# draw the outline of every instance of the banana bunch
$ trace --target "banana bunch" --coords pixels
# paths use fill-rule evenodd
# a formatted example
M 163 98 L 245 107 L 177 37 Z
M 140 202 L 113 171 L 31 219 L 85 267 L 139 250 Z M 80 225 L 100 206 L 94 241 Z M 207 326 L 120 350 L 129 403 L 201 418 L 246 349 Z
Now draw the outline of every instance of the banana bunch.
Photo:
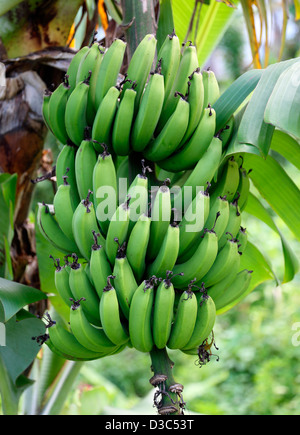
M 240 260 L 247 243 L 247 232 L 242 226 L 242 212 L 246 205 L 250 186 L 248 174 L 236 157 L 222 159 L 223 151 L 229 136 L 226 128 L 216 133 L 216 114 L 212 106 L 219 96 L 219 86 L 213 71 L 200 71 L 195 47 L 187 44 L 182 53 L 177 35 L 168 35 L 158 54 L 154 35 L 146 35 L 135 51 L 124 79 L 118 80 L 127 44 L 117 38 L 107 50 L 95 43 L 78 51 L 71 63 L 62 84 L 53 92 L 45 92 L 43 112 L 46 125 L 62 144 L 56 163 L 57 190 L 52 204 L 39 203 L 37 221 L 41 234 L 65 256 L 54 260 L 56 290 L 69 309 L 68 324 L 49 321 L 47 345 L 57 354 L 71 360 L 91 360 L 118 353 L 128 346 L 149 353 L 153 347 L 176 349 L 194 355 L 212 332 L 217 314 L 245 295 L 250 283 L 252 271 L 242 270 Z M 132 172 L 132 160 L 138 170 Z

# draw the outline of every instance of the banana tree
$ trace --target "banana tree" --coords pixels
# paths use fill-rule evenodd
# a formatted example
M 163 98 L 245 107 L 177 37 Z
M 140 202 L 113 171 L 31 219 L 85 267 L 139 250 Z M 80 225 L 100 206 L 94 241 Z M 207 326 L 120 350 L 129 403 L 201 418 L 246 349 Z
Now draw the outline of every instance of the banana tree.
M 243 267 L 257 271 L 247 292 L 254 290 L 258 284 L 274 279 L 283 283 L 292 280 L 298 269 L 297 262 L 281 231 L 277 228 L 271 216 L 274 212 L 280 217 L 294 234 L 299 239 L 299 213 L 295 212 L 300 203 L 299 190 L 280 164 L 270 155 L 270 150 L 274 149 L 288 160 L 299 160 L 299 62 L 297 58 L 267 66 L 263 69 L 257 55 L 257 41 L 254 34 L 249 30 L 255 68 L 248 71 L 227 88 L 213 106 L 216 113 L 216 134 L 232 122 L 233 126 L 231 135 L 223 155 L 224 163 L 232 156 L 240 156 L 256 190 L 250 196 L 245 210 L 271 227 L 281 238 L 285 269 L 284 277 L 275 277 L 272 268 L 255 245 L 249 242 L 242 258 Z M 199 53 L 199 63 L 202 68 L 219 40 L 235 11 L 233 2 L 197 1 L 193 4 L 186 2 L 167 1 L 155 2 L 149 0 L 145 2 L 133 2 L 129 5 L 124 2 L 120 6 L 114 1 L 98 2 L 98 11 L 94 2 L 88 1 L 79 10 L 74 31 L 70 30 L 76 13 L 83 2 L 77 2 L 67 12 L 69 23 L 65 22 L 65 11 L 61 6 L 54 10 L 46 32 L 39 31 L 34 39 L 30 38 L 29 50 L 24 34 L 28 36 L 25 17 L 21 24 L 13 18 L 13 24 L 17 30 L 0 35 L 9 58 L 27 55 L 29 51 L 44 50 L 53 45 L 65 46 L 66 41 L 80 40 L 83 45 L 92 38 L 92 30 L 99 23 L 97 12 L 106 31 L 105 40 L 112 41 L 112 35 L 124 34 L 128 44 L 127 62 L 129 62 L 139 42 L 146 33 L 154 33 L 157 24 L 158 47 L 162 45 L 164 38 L 175 30 L 183 43 L 193 37 Z M 58 414 L 69 388 L 83 363 L 64 363 L 64 359 L 45 350 L 45 366 L 37 364 L 37 370 L 43 372 L 49 363 L 51 368 L 50 376 L 45 377 L 37 395 L 39 399 L 26 413 Z M 66 308 L 56 290 L 53 277 L 44 258 L 49 258 L 49 247 L 36 228 L 37 252 L 39 264 L 42 294 L 28 290 L 29 299 L 20 297 L 26 290 L 17 286 L 11 288 L 17 302 L 9 315 L 3 318 L 5 322 L 23 319 L 24 312 L 21 308 L 44 297 L 46 293 L 51 305 L 63 318 L 67 318 Z M 9 398 L 5 413 L 16 413 L 19 395 L 16 390 L 18 376 L 33 359 L 38 349 L 37 343 L 32 343 L 30 358 L 25 360 L 19 372 L 7 373 L 6 365 L 2 364 L 3 379 L 1 391 L 2 397 Z M 152 379 L 153 386 L 158 387 L 168 379 L 166 386 L 176 385 L 172 372 L 172 364 L 166 352 L 155 349 L 151 352 L 152 366 L 155 374 L 163 374 L 164 380 Z M 54 50 L 55 55 L 47 52 L 36 57 L 32 53 L 18 62 L 27 67 L 35 62 L 39 65 L 59 65 L 57 58 L 59 57 L 61 71 L 65 71 L 70 60 L 69 52 L 64 52 L 63 58 Z M 164 395 L 160 390 L 162 402 L 155 401 L 160 411 L 168 409 L 170 413 L 180 413 L 184 404 L 180 389 Z M 26 12 L 24 16 L 31 16 L 30 2 L 14 2 L 15 14 L 3 15 L 3 21 L 16 17 L 18 11 Z M 241 2 L 248 24 L 253 19 L 253 12 L 251 2 Z M 4 240 L 8 264 L 6 277 L 13 279 L 8 253 L 11 238 Z M 50 395 L 45 395 L 46 391 L 59 373 L 63 382 L 58 382 Z M 45 333 L 40 320 L 31 335 L 41 337 Z M 8 283 L 3 281 L 2 286 L 4 292 L 1 301 L 3 306 L 8 305 L 5 290 Z M 62 254 L 51 247 L 53 258 L 59 258 Z M 262 18 L 264 2 L 257 2 Z M 35 12 L 41 11 L 42 1 L 35 5 Z M 261 197 L 269 204 L 268 209 L 262 204 Z M 294 206 L 292 211 L 289 205 L 292 198 Z M 6 60 L 7 68 L 14 63 Z M 299 4 L 295 1 L 296 12 Z M 45 179 L 51 179 L 53 172 L 49 176 Z

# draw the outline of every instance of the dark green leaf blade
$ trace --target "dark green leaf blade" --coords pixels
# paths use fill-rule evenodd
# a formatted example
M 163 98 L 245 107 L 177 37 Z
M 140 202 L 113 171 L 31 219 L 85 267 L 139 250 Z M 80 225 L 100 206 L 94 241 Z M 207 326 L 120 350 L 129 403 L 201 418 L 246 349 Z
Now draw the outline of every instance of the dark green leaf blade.
M 297 258 L 292 250 L 289 245 L 281 231 L 277 227 L 268 211 L 261 202 L 255 195 L 250 192 L 247 204 L 244 211 L 259 219 L 267 225 L 276 233 L 277 233 L 281 240 L 282 247 L 284 259 L 284 275 L 282 283 L 287 283 L 294 279 L 295 276 L 299 269 L 299 263 Z
M 265 159 L 262 158 L 253 154 L 244 154 L 244 165 L 247 170 L 253 169 L 251 170 L 250 177 L 263 198 L 266 200 L 273 210 L 285 223 L 300 241 L 300 191 L 294 182 L 278 162 L 270 155 Z
M 9 373 L 13 383 L 14 383 L 19 375 L 28 367 L 35 357 L 38 352 L 40 347 L 36 341 L 31 338 L 45 334 L 45 324 L 40 319 L 34 318 L 29 318 L 18 322 L 14 316 L 5 324 L 6 336 L 6 345 L 1 347 L 0 348 L 1 357 L 5 364 Z
M 299 111 L 300 103 L 300 58 L 298 61 L 292 65 L 281 74 L 274 88 L 266 107 L 264 115 L 265 122 L 269 123 L 294 136 L 298 139 L 300 139 L 300 109 Z
M 281 155 L 287 160 L 300 170 L 300 144 L 291 136 L 284 132 L 279 130 L 275 130 L 273 136 L 271 144 L 271 149 L 275 151 Z
M 269 151 L 274 130 L 274 126 L 265 122 L 264 117 L 265 110 L 269 99 L 280 76 L 283 71 L 298 61 L 294 59 L 289 60 L 271 65 L 265 69 L 246 109 L 240 125 L 237 141 L 243 144 L 249 144 L 257 147 L 263 156 L 267 156 Z
M 6 322 L 13 316 L 22 308 L 27 305 L 47 298 L 45 294 L 39 290 L 29 286 L 25 285 L 12 281 L 0 278 L 0 304 L 2 308 L 0 311 L 0 322 Z
M 236 111 L 245 100 L 248 97 L 258 84 L 264 70 L 250 70 L 243 74 L 228 87 L 222 94 L 213 106 L 216 112 L 216 132 L 223 128 L 229 119 Z

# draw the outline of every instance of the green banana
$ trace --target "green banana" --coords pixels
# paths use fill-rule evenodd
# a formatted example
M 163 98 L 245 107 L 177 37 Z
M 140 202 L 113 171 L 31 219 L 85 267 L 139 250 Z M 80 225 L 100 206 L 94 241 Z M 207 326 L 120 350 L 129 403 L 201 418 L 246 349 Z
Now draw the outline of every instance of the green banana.
M 189 117 L 189 104 L 187 100 L 181 96 L 179 96 L 179 100 L 174 111 L 172 113 L 163 128 L 158 135 L 158 136 L 151 141 L 144 151 L 144 156 L 151 161 L 157 162 L 166 158 L 172 154 L 178 147 L 184 135 L 188 125 Z
M 92 284 L 93 284 L 98 294 L 99 298 L 101 298 L 103 292 L 103 288 L 105 287 L 107 280 L 107 276 L 112 275 L 112 270 L 105 251 L 105 247 L 98 243 L 98 237 L 101 237 L 99 233 L 96 233 L 96 231 L 92 231 L 94 240 L 94 243 L 91 248 L 90 267 L 89 267 Z
M 92 231 L 98 231 L 98 226 L 96 216 L 93 203 L 90 200 L 90 196 L 93 191 L 89 191 L 86 199 L 82 200 L 77 207 L 73 215 L 72 222 L 72 227 L 73 235 L 79 250 L 81 254 L 86 260 L 90 261 L 91 251 L 91 247 L 93 243 L 93 235 Z M 100 235 L 101 240 L 101 244 L 105 246 L 105 239 Z
M 55 273 L 54 277 L 55 285 L 57 291 L 60 296 L 65 303 L 67 305 L 70 307 L 72 303 L 71 300 L 73 297 L 73 295 L 70 288 L 69 281 L 69 271 L 68 271 L 66 266 L 60 266 L 60 259 L 54 259 L 52 255 L 48 256 L 53 259 L 55 268 Z
M 183 170 L 192 169 L 201 158 L 209 147 L 214 135 L 216 122 L 216 112 L 210 107 L 204 109 L 203 115 L 195 130 L 187 142 L 182 141 L 183 145 L 173 154 L 166 159 L 158 162 L 158 164 L 161 168 L 175 172 L 178 172 Z
M 144 274 L 146 266 L 146 255 L 149 241 L 150 237 L 150 233 L 151 219 L 143 213 L 137 221 L 134 226 L 129 236 L 126 254 L 131 267 L 134 273 L 136 280 L 140 282 Z
M 235 161 L 234 157 L 230 157 L 227 161 L 222 173 L 218 180 L 214 190 L 212 194 L 212 204 L 218 196 L 226 196 L 226 199 L 231 203 L 235 197 L 239 184 L 240 180 L 240 176 L 238 163 Z
M 207 288 L 207 292 L 210 297 L 215 301 L 219 297 L 225 293 L 227 289 L 233 282 L 236 278 L 238 271 L 239 273 L 240 263 L 236 262 L 233 266 L 229 272 L 228 270 L 227 276 L 223 279 L 215 284 Z
M 198 60 L 197 56 L 196 47 L 190 44 L 184 51 L 183 55 L 180 61 L 176 76 L 173 83 L 170 93 L 166 100 L 164 104 L 158 124 L 157 129 L 157 133 L 161 132 L 165 125 L 167 124 L 168 120 L 174 112 L 180 100 L 178 101 L 175 96 L 176 92 L 182 95 L 187 95 L 189 77 L 198 67 Z M 185 133 L 184 132 L 180 140 L 182 139 Z
M 241 226 L 238 233 L 236 237 L 237 237 L 239 252 L 243 253 L 245 251 L 247 244 L 248 238 L 246 230 L 247 229 Z
M 49 131 L 53 134 L 54 134 L 51 127 L 50 122 L 50 118 L 49 109 L 50 101 L 52 93 L 49 89 L 46 89 L 43 96 L 42 113 L 44 122 Z
M 105 48 L 99 45 L 97 54 L 95 55 L 96 59 L 96 60 L 92 69 L 92 75 L 90 81 L 89 91 L 88 93 L 87 114 L 86 112 L 88 125 L 92 125 L 94 121 L 97 109 L 96 107 L 95 100 L 97 81 L 98 76 L 100 67 L 101 64 L 104 56 Z
M 197 187 L 201 186 L 205 186 L 207 182 L 211 182 L 219 166 L 221 160 L 222 154 L 222 142 L 219 138 L 215 136 L 212 140 L 210 144 L 204 154 L 190 174 L 188 178 L 185 182 L 183 186 L 183 199 L 184 197 L 184 191 L 186 187 L 192 188 L 192 199 L 196 196 L 197 192 Z
M 77 189 L 75 166 L 76 147 L 68 143 L 69 144 L 64 145 L 58 155 L 56 162 L 56 177 L 57 187 L 64 183 L 64 177 L 68 168 L 69 168 L 68 173 L 68 182 L 72 187 L 73 195 L 76 196 L 76 202 L 77 200 L 79 204 L 79 197 Z M 76 195 L 75 194 L 76 191 Z
M 216 102 L 220 95 L 220 90 L 218 82 L 214 72 L 211 70 L 203 70 L 202 73 L 203 78 L 204 94 L 204 107 L 206 107 L 210 104 L 212 106 L 213 106 L 215 102 Z
M 134 88 L 135 84 L 134 86 L 125 90 L 125 94 L 118 107 L 113 125 L 112 134 L 112 145 L 114 152 L 118 155 L 125 156 L 129 154 L 131 145 L 130 138 L 132 128 L 134 120 L 134 104 L 136 96 L 136 92 Z
M 195 241 L 200 239 L 199 238 L 209 215 L 210 207 L 210 197 L 208 192 L 209 186 L 206 191 L 200 191 L 193 200 L 188 207 L 184 214 L 180 224 L 179 250 L 178 255 L 179 257 L 189 250 L 191 246 Z
M 174 276 L 173 282 L 174 288 L 184 288 L 189 284 L 191 280 L 195 279 L 196 282 L 200 281 L 210 269 L 214 263 L 217 256 L 218 250 L 218 239 L 216 233 L 212 230 L 208 230 L 206 229 L 197 248 L 197 249 L 190 259 L 180 264 L 176 264 L 173 268 L 174 275 L 183 272 L 184 276 Z
M 81 143 L 76 153 L 75 160 L 75 168 L 76 182 L 78 191 L 80 198 L 85 198 L 93 185 L 93 170 L 96 164 L 97 160 L 97 155 L 92 142 L 90 132 L 90 128 L 85 128 L 85 138 Z M 93 194 L 90 198 L 93 203 Z
M 227 234 L 231 234 L 234 239 L 237 235 L 239 231 L 241 225 L 242 215 L 241 215 L 237 200 L 233 200 L 235 201 L 229 203 L 229 217 L 227 226 L 224 233 L 221 238 L 220 238 L 218 243 L 219 247 L 219 250 L 224 246 L 228 239 Z
M 162 278 L 165 274 L 167 270 L 172 270 L 176 262 L 179 250 L 179 225 L 175 222 L 170 224 L 161 245 L 161 247 L 156 257 L 152 263 L 147 267 L 146 272 L 149 277 L 154 275 L 158 278 Z
M 87 108 L 89 87 L 90 79 L 90 74 L 86 79 L 78 83 L 75 88 L 69 96 L 66 106 L 65 111 L 65 125 L 68 135 L 71 140 L 75 145 L 79 146 L 84 139 L 85 129 L 88 125 L 87 120 Z
M 172 277 L 172 272 L 167 270 L 166 274 L 166 278 L 162 280 L 157 289 L 155 295 L 153 310 L 153 338 L 155 346 L 159 349 L 162 349 L 166 347 L 170 334 L 172 325 L 174 305 L 175 299 L 175 290 L 173 285 L 171 281 Z
M 222 140 L 223 150 L 227 149 L 228 146 L 233 135 L 234 128 L 235 124 L 235 118 L 233 114 L 229 119 L 225 126 L 221 131 L 221 136 Z
M 179 67 L 181 57 L 180 50 L 180 42 L 178 37 L 174 32 L 167 36 L 160 49 L 158 53 L 157 58 L 160 63 L 161 69 L 161 73 L 164 79 L 164 102 L 168 98 L 174 81 Z
M 204 91 L 203 80 L 201 72 L 199 67 L 197 67 L 188 78 L 188 86 L 187 97 L 190 104 L 190 108 L 189 121 L 188 127 L 182 140 L 182 144 L 185 144 L 190 138 L 199 124 L 202 114 L 204 108 L 203 104 L 204 100 Z M 211 139 L 213 135 L 212 133 Z
M 54 350 L 58 351 L 60 355 L 64 355 L 65 358 L 79 361 L 94 360 L 104 356 L 103 352 L 94 352 L 86 348 L 80 344 L 72 333 L 66 329 L 60 324 L 56 323 L 49 327 L 49 337 L 54 348 Z
M 99 152 L 101 151 L 101 143 L 105 143 L 106 145 L 110 145 L 112 140 L 112 128 L 115 116 L 117 109 L 118 101 L 120 94 L 120 90 L 117 86 L 112 86 L 103 97 L 99 106 L 97 110 L 92 129 L 92 138 L 94 142 L 95 149 Z
M 85 80 L 89 75 L 90 71 L 93 73 L 96 66 L 98 62 L 98 59 L 103 56 L 103 51 L 102 53 L 101 48 L 98 42 L 93 42 L 92 44 L 82 58 L 78 67 L 76 78 L 76 85 L 81 82 Z
M 118 246 L 115 240 L 118 239 L 121 246 L 126 239 L 129 227 L 129 215 L 130 211 L 129 207 L 130 197 L 124 203 L 120 204 L 113 215 L 108 228 L 106 240 L 106 250 L 107 256 L 109 260 L 112 265 L 114 264 L 118 249 Z
M 177 263 L 181 264 L 187 262 L 194 254 L 198 248 L 200 242 L 207 230 L 207 228 L 209 228 L 215 232 L 218 238 L 218 235 L 215 228 L 219 229 L 224 226 L 224 224 L 218 225 L 219 224 L 219 220 L 224 220 L 223 215 L 221 219 L 220 216 L 221 216 L 220 212 L 217 212 L 214 217 L 214 220 L 207 218 L 206 222 L 205 223 L 205 227 L 198 233 L 196 233 L 194 238 L 189 245 L 188 249 L 187 249 L 182 253 L 178 255 Z M 209 215 L 211 215 L 211 210 L 209 210 Z M 227 218 L 226 221 L 227 223 Z
M 214 230 L 220 240 L 225 231 L 227 227 L 229 218 L 229 203 L 224 195 L 224 197 L 218 196 L 214 202 L 211 206 L 210 210 L 209 215 L 206 222 L 206 227 L 211 228 L 215 222 Z M 216 222 L 217 213 L 219 215 Z
M 171 349 L 180 349 L 185 347 L 189 341 L 193 333 L 196 321 L 198 308 L 197 299 L 194 292 L 193 292 L 190 287 L 181 294 L 177 309 L 175 318 L 171 330 L 169 339 L 167 343 L 167 347 Z
M 141 160 L 142 165 L 142 169 L 141 173 L 137 174 L 133 181 L 129 187 L 128 192 L 128 197 L 130 197 L 130 211 L 129 234 L 130 234 L 133 228 L 139 217 L 143 214 L 147 214 L 148 210 L 148 182 L 147 171 L 152 172 L 151 168 L 145 165 L 144 159 Z
M 64 183 L 59 186 L 54 196 L 53 203 L 55 215 L 57 221 L 61 229 L 66 236 L 75 243 L 75 241 L 70 223 L 72 222 L 73 215 L 78 204 L 74 199 L 75 199 L 73 194 L 72 187 L 67 181 L 68 177 L 66 174 L 63 178 L 64 178 Z
M 102 232 L 106 234 L 112 217 L 116 210 L 117 198 L 117 179 L 115 166 L 112 155 L 110 154 L 106 145 L 102 143 L 103 151 L 99 156 L 93 170 L 93 179 L 94 205 L 97 219 Z
M 44 203 L 39 203 L 37 213 L 37 222 L 39 229 L 41 233 L 55 248 L 64 253 L 77 252 L 78 254 L 78 249 L 77 245 L 64 234 L 58 223 L 54 214 L 52 214 L 48 205 Z
M 140 104 L 140 100 L 144 91 L 144 88 L 151 70 L 154 59 L 156 48 L 157 42 L 155 36 L 151 34 L 147 34 L 141 41 L 138 45 L 133 54 L 128 67 L 127 72 L 127 76 L 132 82 L 136 82 L 136 87 L 135 89 L 137 93 L 135 100 L 135 115 L 137 112 Z M 123 92 L 120 99 L 122 99 L 125 91 L 130 85 L 128 81 L 123 87 Z
M 67 74 L 69 78 L 69 82 L 70 90 L 71 93 L 74 89 L 76 85 L 77 72 L 81 61 L 84 56 L 85 56 L 89 49 L 89 47 L 88 46 L 84 46 L 74 55 L 71 61 L 67 70 Z
M 115 276 L 114 283 L 114 287 L 116 291 L 119 303 L 122 311 L 124 315 L 128 320 L 129 316 L 129 309 L 131 300 L 134 293 L 138 286 L 132 269 L 127 257 L 126 252 L 126 244 L 124 241 L 123 245 L 119 246 L 113 270 L 113 276 Z
M 157 68 L 151 75 L 148 84 L 147 84 L 138 109 L 133 125 L 131 136 L 131 141 L 133 150 L 139 152 L 143 151 L 153 137 L 161 112 L 163 104 L 165 92 L 164 85 L 164 76 L 161 74 L 160 63 Z
M 52 94 L 50 99 L 49 106 L 49 118 L 52 132 L 55 136 L 61 143 L 65 145 L 69 138 L 64 121 L 67 102 L 69 96 L 70 88 L 67 75 L 65 75 L 63 81 L 55 90 Z
M 111 274 L 107 279 L 107 284 L 103 291 L 102 298 L 101 296 L 99 311 L 100 309 L 100 316 L 103 329 L 108 338 L 116 345 L 121 345 L 128 342 L 129 338 L 128 334 L 125 329 L 120 319 L 120 315 L 119 304 L 116 291 L 109 280 L 115 278 Z
M 83 309 L 88 320 L 93 324 L 97 326 L 101 325 L 99 314 L 99 298 L 97 293 L 90 281 L 83 265 L 78 262 L 78 257 L 72 253 L 74 260 L 71 266 L 69 277 L 69 282 L 72 294 L 74 295 L 74 299 L 78 301 L 79 300 L 84 299 Z
M 242 212 L 245 208 L 247 204 L 249 192 L 250 190 L 250 185 L 249 172 L 247 172 L 244 168 L 240 168 L 240 177 L 239 184 L 237 188 L 237 192 L 239 195 L 238 201 L 240 210 Z
M 70 324 L 71 330 L 78 342 L 87 349 L 94 352 L 106 353 L 108 354 L 114 351 L 116 347 L 107 337 L 103 329 L 93 326 L 88 320 L 85 315 L 83 310 L 81 301 L 74 301 L 71 307 L 70 314 Z
M 96 112 L 98 112 L 98 109 L 108 91 L 116 85 L 119 73 L 122 65 L 126 47 L 126 43 L 120 39 L 115 39 L 110 46 L 106 51 L 100 64 L 98 69 L 95 70 L 94 78 L 92 78 L 93 84 L 92 83 L 94 93 L 92 98 Z
M 220 314 L 226 311 L 241 300 L 247 293 L 251 281 L 252 275 L 252 271 L 245 269 L 237 274 L 234 281 L 227 287 L 224 293 L 215 298 L 215 302 L 216 306 L 217 314 Z
M 129 313 L 129 333 L 131 342 L 134 348 L 142 352 L 150 352 L 153 346 L 153 340 L 151 324 L 152 309 L 154 298 L 154 287 L 157 281 L 154 276 L 142 282 L 136 290 L 132 298 Z
M 159 188 L 154 199 L 151 214 L 150 237 L 147 252 L 147 259 L 151 261 L 156 257 L 159 251 L 162 241 L 170 223 L 171 217 L 171 196 L 170 189 L 168 186 L 170 180 L 167 178 Z
M 201 278 L 207 288 L 217 283 L 226 277 L 228 273 L 236 262 L 240 264 L 240 254 L 238 250 L 238 245 L 237 240 L 233 238 L 228 240 L 222 249 L 219 251 L 214 263 L 206 275 Z
M 210 335 L 214 326 L 216 318 L 216 309 L 215 304 L 212 298 L 208 296 L 203 297 L 203 294 L 197 292 L 196 296 L 198 305 L 197 316 L 194 329 L 191 337 L 189 341 L 182 350 L 187 350 L 195 348 L 201 345 L 206 338 Z

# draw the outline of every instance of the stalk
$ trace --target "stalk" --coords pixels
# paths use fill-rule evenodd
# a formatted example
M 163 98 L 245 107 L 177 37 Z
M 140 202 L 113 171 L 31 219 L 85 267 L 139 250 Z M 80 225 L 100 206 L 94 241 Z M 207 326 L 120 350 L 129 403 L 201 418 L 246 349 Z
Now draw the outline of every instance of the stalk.
M 162 349 L 159 349 L 154 346 L 150 353 L 151 363 L 152 361 L 151 368 L 155 375 L 150 379 L 150 383 L 157 389 L 154 395 L 154 403 L 160 415 L 183 415 L 184 402 L 182 396 L 183 386 L 175 381 L 173 375 L 172 371 L 174 364 L 169 357 L 166 348 Z
M 138 45 L 146 34 L 155 34 L 157 26 L 156 24 L 153 0 L 134 0 L 130 1 L 122 0 L 121 2 L 123 14 L 123 20 L 122 27 L 124 28 L 127 45 L 127 51 L 128 61 L 130 61 L 133 53 Z

